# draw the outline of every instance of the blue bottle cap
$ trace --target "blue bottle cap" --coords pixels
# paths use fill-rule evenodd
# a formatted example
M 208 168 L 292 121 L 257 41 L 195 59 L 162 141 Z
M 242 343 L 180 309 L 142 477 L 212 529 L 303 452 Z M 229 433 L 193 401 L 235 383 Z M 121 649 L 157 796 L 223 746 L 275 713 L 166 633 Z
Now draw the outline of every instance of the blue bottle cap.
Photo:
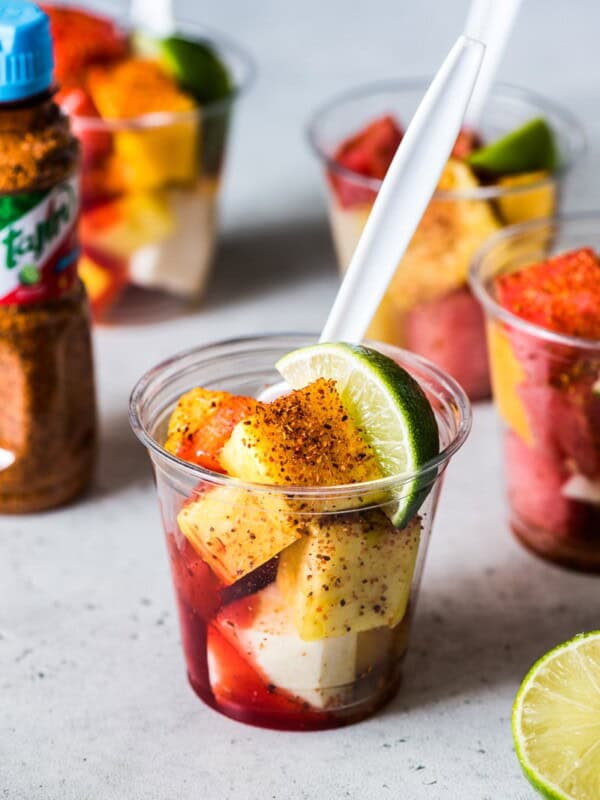
M 48 16 L 34 4 L 25 0 L 0 0 L 0 102 L 13 102 L 22 100 L 47 90 L 52 84 L 53 63 L 52 42 Z

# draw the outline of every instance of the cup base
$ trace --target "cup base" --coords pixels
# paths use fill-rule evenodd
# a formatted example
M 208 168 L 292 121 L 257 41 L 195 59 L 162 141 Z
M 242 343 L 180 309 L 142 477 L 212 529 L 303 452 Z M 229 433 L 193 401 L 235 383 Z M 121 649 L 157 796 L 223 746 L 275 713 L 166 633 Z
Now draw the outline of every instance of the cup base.
M 239 722 L 255 727 L 293 732 L 328 730 L 343 727 L 357 723 L 372 716 L 391 701 L 396 695 L 403 679 L 399 670 L 394 680 L 383 688 L 377 695 L 359 704 L 361 705 L 333 711 L 308 711 L 304 714 L 291 716 L 252 709 L 232 702 L 225 704 L 216 700 L 213 694 L 197 682 L 187 673 L 188 681 L 195 694 L 208 706 L 222 715 Z
M 538 527 L 530 525 L 518 517 L 513 512 L 510 522 L 512 532 L 516 539 L 530 552 L 536 556 L 560 566 L 574 571 L 600 574 L 600 536 L 590 531 L 590 536 L 574 538 L 570 540 Z

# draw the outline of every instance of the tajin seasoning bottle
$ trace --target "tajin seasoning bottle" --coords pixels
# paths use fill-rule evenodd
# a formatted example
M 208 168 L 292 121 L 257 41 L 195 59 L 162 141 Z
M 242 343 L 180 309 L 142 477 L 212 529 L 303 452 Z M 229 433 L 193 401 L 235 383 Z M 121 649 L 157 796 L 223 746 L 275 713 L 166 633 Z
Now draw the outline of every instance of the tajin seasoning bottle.
M 63 504 L 82 492 L 92 476 L 96 444 L 96 409 L 88 305 L 83 287 L 77 276 L 79 189 L 78 181 L 79 147 L 66 118 L 53 101 L 52 48 L 48 18 L 37 6 L 24 0 L 0 2 L 0 513 L 30 512 Z

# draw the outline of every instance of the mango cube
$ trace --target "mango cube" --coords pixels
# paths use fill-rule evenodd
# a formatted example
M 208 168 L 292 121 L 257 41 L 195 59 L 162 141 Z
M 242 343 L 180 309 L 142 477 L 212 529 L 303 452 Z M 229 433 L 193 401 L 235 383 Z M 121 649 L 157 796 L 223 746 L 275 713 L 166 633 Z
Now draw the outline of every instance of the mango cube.
M 475 253 L 483 242 L 501 227 L 486 199 L 449 199 L 434 196 L 426 210 L 401 263 L 390 285 L 389 293 L 398 310 L 408 311 L 421 302 L 427 302 L 463 285 L 466 280 L 470 263 Z M 476 189 L 480 184 L 468 165 L 451 158 L 444 168 L 438 187 L 440 191 L 467 191 Z

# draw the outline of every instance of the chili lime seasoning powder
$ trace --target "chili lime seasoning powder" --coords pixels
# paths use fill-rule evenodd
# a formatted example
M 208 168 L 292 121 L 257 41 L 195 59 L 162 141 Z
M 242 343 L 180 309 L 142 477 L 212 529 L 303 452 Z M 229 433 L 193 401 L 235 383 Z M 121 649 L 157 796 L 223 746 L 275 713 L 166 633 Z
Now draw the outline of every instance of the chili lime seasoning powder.
M 96 411 L 88 304 L 83 287 L 77 276 L 79 191 L 79 147 L 63 114 L 52 100 L 52 47 L 47 16 L 32 3 L 16 0 L 0 4 L 0 274 L 0 512 L 30 512 L 66 503 L 86 487 L 92 475 L 96 444 Z
M 497 278 L 495 282 L 496 298 L 501 305 L 519 317 L 552 331 L 588 339 L 600 339 L 600 260 L 594 251 L 589 248 L 584 248 L 565 253 L 545 261 Z

